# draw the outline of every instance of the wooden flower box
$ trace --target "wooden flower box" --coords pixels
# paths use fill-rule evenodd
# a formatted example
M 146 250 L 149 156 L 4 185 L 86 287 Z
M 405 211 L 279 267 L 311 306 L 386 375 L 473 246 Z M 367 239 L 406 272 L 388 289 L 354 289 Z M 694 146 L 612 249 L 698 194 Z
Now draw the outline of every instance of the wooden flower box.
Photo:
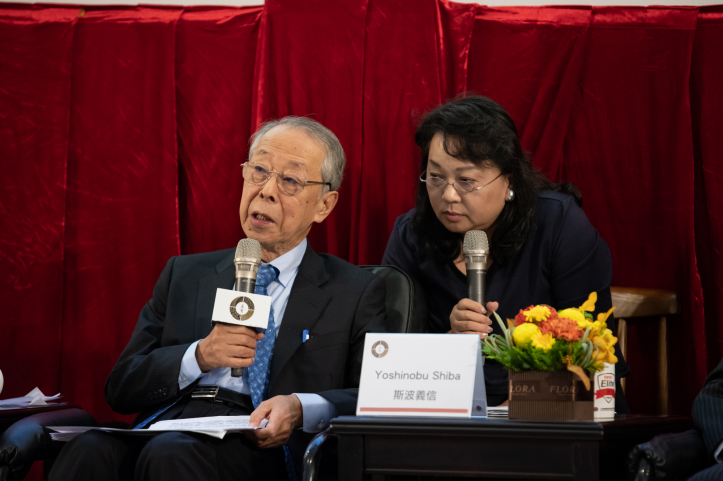
M 580 379 L 570 371 L 524 371 L 520 372 L 510 371 L 509 376 L 509 419 L 538 420 L 594 420 L 594 404 L 593 387 L 588 392 Z

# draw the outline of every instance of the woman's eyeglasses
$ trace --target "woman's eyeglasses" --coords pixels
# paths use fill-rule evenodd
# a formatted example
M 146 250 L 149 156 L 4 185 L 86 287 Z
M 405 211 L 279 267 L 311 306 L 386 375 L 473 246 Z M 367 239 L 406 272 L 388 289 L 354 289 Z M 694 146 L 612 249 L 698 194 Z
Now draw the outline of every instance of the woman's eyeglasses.
M 451 184 L 460 195 L 464 195 L 483 188 L 489 185 L 500 177 L 502 173 L 486 184 L 482 186 L 476 187 L 474 185 L 475 181 L 458 180 L 452 183 L 448 183 L 442 178 L 435 175 L 427 176 L 426 170 L 420 175 L 420 181 L 427 183 L 427 185 L 436 188 L 444 188 Z

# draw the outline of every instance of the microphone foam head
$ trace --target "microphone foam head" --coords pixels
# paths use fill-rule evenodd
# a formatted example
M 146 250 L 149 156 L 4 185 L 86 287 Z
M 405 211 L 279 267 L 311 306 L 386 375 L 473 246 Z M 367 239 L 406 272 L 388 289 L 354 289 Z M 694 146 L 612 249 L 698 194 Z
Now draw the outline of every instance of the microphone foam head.
M 261 249 L 260 244 L 257 240 L 246 238 L 239 241 L 235 254 L 235 260 L 243 258 L 249 259 L 256 259 L 260 264 L 261 260 Z
M 478 252 L 482 251 L 489 252 L 488 238 L 485 232 L 481 230 L 474 230 L 466 232 L 464 238 L 463 249 L 464 253 Z

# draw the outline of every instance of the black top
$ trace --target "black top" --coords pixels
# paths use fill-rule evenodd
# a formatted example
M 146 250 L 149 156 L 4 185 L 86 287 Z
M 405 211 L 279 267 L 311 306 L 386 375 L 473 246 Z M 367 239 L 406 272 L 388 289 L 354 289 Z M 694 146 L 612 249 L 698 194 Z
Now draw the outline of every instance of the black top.
M 611 256 L 607 245 L 570 195 L 546 191 L 540 194 L 533 223 L 528 234 L 528 240 L 518 254 L 504 264 L 493 261 L 486 275 L 486 300 L 499 302 L 498 314 L 504 319 L 513 317 L 521 310 L 531 305 L 548 304 L 559 310 L 582 305 L 592 291 L 598 292 L 595 316 L 600 312 L 606 312 L 612 305 L 609 287 L 612 276 Z M 429 326 L 431 332 L 445 333 L 450 330 L 450 313 L 459 300 L 467 297 L 466 278 L 451 261 L 443 263 L 431 257 L 421 257 L 421 243 L 411 227 L 410 222 L 415 210 L 413 209 L 397 219 L 383 258 L 382 264 L 397 266 L 421 282 L 428 300 Z M 485 363 L 485 378 L 489 405 L 496 405 L 507 399 L 508 372 L 497 362 L 488 359 Z M 616 344 L 616 354 L 619 360 L 615 370 L 618 378 L 626 375 L 629 369 Z M 493 320 L 493 333 L 502 334 L 499 324 Z M 609 328 L 616 333 L 613 316 L 608 319 Z

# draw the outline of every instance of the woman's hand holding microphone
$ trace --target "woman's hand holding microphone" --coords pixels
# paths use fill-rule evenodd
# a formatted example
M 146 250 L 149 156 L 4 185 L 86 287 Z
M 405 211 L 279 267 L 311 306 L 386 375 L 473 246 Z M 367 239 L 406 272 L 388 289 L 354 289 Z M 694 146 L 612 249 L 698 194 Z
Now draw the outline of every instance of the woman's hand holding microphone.
M 461 334 L 475 334 L 479 335 L 480 339 L 484 339 L 488 334 L 492 332 L 492 321 L 490 317 L 493 312 L 497 310 L 499 306 L 498 302 L 488 302 L 485 309 L 481 304 L 466 298 L 459 301 L 454 307 L 450 316 L 450 321 L 451 329 L 448 333 Z

